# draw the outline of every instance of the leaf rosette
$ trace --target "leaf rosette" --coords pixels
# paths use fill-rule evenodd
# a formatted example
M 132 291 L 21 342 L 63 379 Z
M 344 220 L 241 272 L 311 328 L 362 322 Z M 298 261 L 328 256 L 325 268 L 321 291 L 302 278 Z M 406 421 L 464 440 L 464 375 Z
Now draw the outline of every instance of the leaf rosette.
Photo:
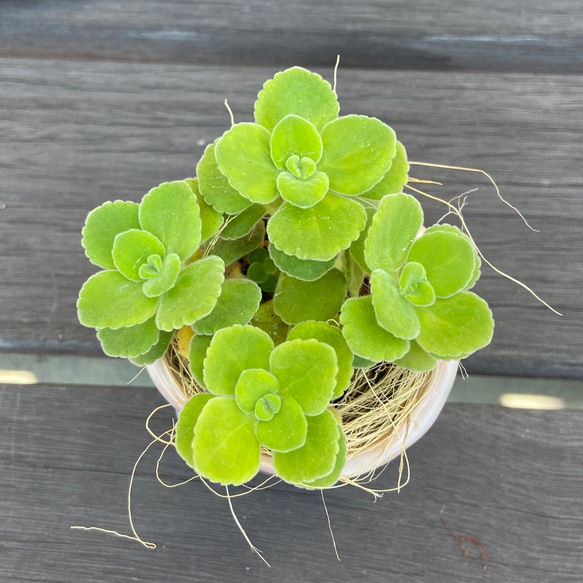
M 370 296 L 351 298 L 344 303 L 341 316 L 345 338 L 354 353 L 360 357 L 376 362 L 383 360 L 392 361 L 411 370 L 430 370 L 436 365 L 436 359 L 455 360 L 466 357 L 491 342 L 494 324 L 491 313 L 485 301 L 469 291 L 478 279 L 480 271 L 480 259 L 470 239 L 453 225 L 434 225 L 418 238 L 423 222 L 423 214 L 420 203 L 412 196 L 400 193 L 383 197 L 373 218 L 364 245 L 364 262 L 370 274 Z
M 295 337 L 275 347 L 270 335 L 257 327 L 236 325 L 218 331 L 205 348 L 201 374 L 208 393 L 195 395 L 185 406 L 177 423 L 176 450 L 198 473 L 212 481 L 227 485 L 239 485 L 253 478 L 259 470 L 261 445 L 273 451 L 273 464 L 279 476 L 288 482 L 309 487 L 313 481 L 335 482 L 339 474 L 336 469 L 344 464 L 343 432 L 335 415 L 329 408 L 331 399 L 346 385 L 346 344 L 325 330 L 300 330 Z M 316 339 L 314 335 L 322 337 L 323 341 Z
M 251 204 L 280 205 L 269 221 L 267 232 L 283 263 L 287 260 L 282 254 L 304 260 L 323 262 L 329 261 L 358 238 L 367 221 L 363 206 L 351 197 L 364 196 L 378 199 L 378 188 L 396 159 L 393 181 L 380 188 L 394 188 L 395 172 L 401 177 L 404 166 L 402 145 L 398 149 L 394 131 L 378 119 L 360 115 L 338 116 L 339 108 L 336 93 L 320 76 L 296 66 L 278 74 L 266 83 L 255 104 L 255 123 L 239 123 L 234 125 L 206 151 L 197 169 L 201 191 L 209 203 L 222 212 L 239 212 Z
M 83 232 L 82 244 L 90 261 L 103 269 L 89 278 L 82 287 L 77 304 L 79 320 L 83 325 L 96 328 L 104 350 L 107 355 L 138 358 L 140 363 L 151 362 L 162 355 L 169 342 L 172 331 L 193 323 L 209 314 L 213 309 L 221 292 L 221 285 L 224 280 L 224 261 L 216 255 L 189 262 L 203 239 L 203 222 L 193 183 L 178 181 L 162 184 L 145 195 L 140 204 L 119 201 L 108 202 L 92 211 L 88 216 Z M 212 217 L 217 229 L 220 224 L 217 218 Z M 207 218 L 212 213 L 205 208 Z

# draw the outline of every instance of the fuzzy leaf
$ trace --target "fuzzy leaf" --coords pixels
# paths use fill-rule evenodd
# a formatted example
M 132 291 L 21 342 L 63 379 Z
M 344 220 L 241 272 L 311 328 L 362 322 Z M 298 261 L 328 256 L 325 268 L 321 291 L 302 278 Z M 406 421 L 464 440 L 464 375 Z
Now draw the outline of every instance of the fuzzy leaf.
M 385 174 L 380 182 L 371 189 L 361 195 L 363 197 L 376 200 L 381 200 L 386 194 L 396 194 L 401 193 L 408 179 L 409 166 L 405 149 L 401 143 L 397 141 L 396 146 L 396 153 L 389 169 Z
M 288 172 L 284 171 L 279 174 L 277 181 L 277 187 L 283 199 L 297 207 L 304 208 L 309 208 L 315 205 L 322 200 L 328 191 L 329 183 L 327 175 L 321 172 L 316 172 L 306 179 L 298 178 Z
M 365 258 L 368 265 L 371 269 L 383 269 L 389 272 L 399 270 L 406 260 L 412 244 L 423 222 L 423 212 L 421 206 L 417 200 L 408 194 L 397 194 L 383 197 L 376 212 L 365 243 Z
M 215 156 L 221 172 L 227 177 L 229 184 L 243 196 L 253 202 L 264 204 L 270 203 L 277 197 L 276 180 L 279 173 L 270 156 L 270 133 L 262 126 L 251 123 L 239 123 L 227 130 L 215 147 Z
M 286 166 L 286 163 L 290 157 L 295 156 L 300 158 L 307 157 L 317 164 L 321 158 L 323 149 L 322 140 L 315 126 L 308 121 L 296 115 L 291 114 L 282 119 L 274 128 L 270 140 L 270 148 L 272 160 L 279 170 L 283 170 Z
M 238 239 L 247 235 L 256 224 L 265 214 L 265 206 L 254 204 L 232 218 L 231 219 L 222 231 L 220 235 L 222 239 L 233 240 Z
M 156 276 L 145 281 L 142 288 L 144 293 L 147 297 L 157 297 L 165 293 L 174 287 L 180 271 L 181 264 L 180 259 L 176 253 L 166 255 L 162 264 L 160 273 Z
M 200 244 L 202 226 L 199 207 L 196 201 L 196 197 L 188 184 L 183 181 L 176 181 L 161 184 L 143 197 L 139 211 L 139 218 L 142 228 L 156 236 L 163 243 L 167 254 L 176 253 L 182 261 L 191 256 Z
M 351 255 L 365 272 L 369 274 L 373 272 L 367 264 L 365 256 L 365 244 L 376 209 L 372 208 L 366 208 L 367 219 L 366 224 L 358 239 L 352 243 L 349 250 Z
M 225 485 L 240 485 L 248 481 L 256 475 L 259 469 L 260 457 L 260 445 L 255 435 L 253 417 L 245 414 L 239 409 L 234 399 L 226 397 L 218 397 L 208 401 L 201 413 L 196 424 L 192 445 L 195 468 L 197 472 L 211 481 Z
M 298 339 L 283 343 L 273 350 L 270 359 L 270 370 L 279 382 L 282 391 L 286 391 L 297 400 L 306 415 L 318 415 L 327 407 L 333 395 L 338 369 L 336 354 L 332 347 L 315 339 L 303 340 Z
M 229 184 L 227 178 L 220 170 L 215 157 L 215 148 L 220 138 L 212 144 L 208 145 L 202 157 L 197 166 L 198 185 L 200 192 L 207 202 L 217 211 L 221 213 L 236 214 L 241 212 L 252 204 L 249 200 L 245 198 Z
M 347 281 L 347 287 L 349 295 L 355 297 L 359 297 L 362 286 L 364 282 L 365 274 L 363 269 L 350 252 L 345 255 L 345 274 Z
M 331 473 L 323 477 L 310 482 L 304 483 L 303 486 L 307 488 L 328 488 L 333 486 L 337 482 L 341 475 L 346 461 L 346 437 L 339 426 L 339 448 L 334 467 Z
M 274 452 L 273 459 L 274 468 L 279 476 L 284 480 L 290 483 L 299 485 L 313 481 L 328 475 L 334 470 L 338 453 L 340 449 L 339 439 L 340 430 L 332 411 L 326 410 L 318 416 L 307 418 L 308 428 L 306 442 L 302 447 L 286 453 Z
M 425 267 L 427 279 L 433 288 L 437 297 L 447 298 L 466 288 L 474 274 L 476 252 L 468 239 L 451 232 L 440 232 L 434 231 L 419 238 L 412 246 L 407 261 L 420 263 Z
M 242 326 L 236 325 L 221 330 L 215 334 L 208 348 L 206 358 L 204 362 L 204 379 L 207 389 L 213 393 L 223 395 L 234 395 L 237 383 L 242 372 L 248 369 L 262 369 L 269 370 L 269 358 L 274 346 L 273 342 L 267 333 L 252 326 Z
M 212 335 L 221 329 L 237 324 L 243 325 L 248 324 L 259 307 L 261 299 L 261 290 L 256 284 L 247 279 L 232 279 L 225 281 L 222 285 L 220 295 L 211 313 L 193 324 L 193 329 L 197 334 Z
M 387 361 L 391 362 L 405 355 L 409 348 L 409 342 L 396 337 L 378 324 L 371 296 L 349 299 L 343 304 L 340 321 L 343 326 L 342 332 L 349 346 L 356 355 L 374 362 Z
M 236 384 L 234 393 L 237 404 L 243 413 L 253 413 L 257 404 L 258 400 L 266 395 L 278 393 L 280 386 L 279 382 L 271 373 L 264 369 L 247 369 L 242 372 Z
M 370 279 L 373 304 L 378 324 L 383 328 L 398 338 L 409 340 L 413 339 L 419 334 L 420 328 L 419 322 L 414 305 L 402 296 L 397 282 L 394 276 L 382 270 L 374 270 Z
M 348 115 L 331 122 L 322 129 L 324 152 L 318 169 L 327 174 L 330 181 L 330 190 L 347 195 L 358 195 L 366 192 L 382 179 L 389 168 L 396 152 L 396 136 L 391 128 L 377 119 L 361 115 Z
M 417 309 L 421 325 L 421 332 L 416 340 L 426 352 L 439 358 L 454 359 L 465 357 L 489 344 L 492 337 L 494 324 L 491 312 L 486 302 L 472 292 L 461 292 L 450 298 L 446 299 L 439 299 L 430 307 Z
M 305 281 L 314 281 L 320 278 L 334 267 L 335 258 L 325 261 L 303 260 L 293 256 L 288 255 L 271 244 L 269 247 L 269 253 L 278 269 L 290 276 Z
M 149 351 L 136 357 L 130 359 L 132 363 L 138 366 L 143 366 L 147 364 L 151 364 L 163 356 L 167 349 L 173 336 L 173 332 L 168 332 L 160 331 L 157 343 L 153 345 Z
M 268 421 L 258 421 L 256 428 L 256 435 L 260 443 L 273 451 L 286 452 L 302 447 L 305 443 L 307 435 L 307 420 L 299 404 L 291 395 L 281 393 L 281 409 Z
M 211 250 L 212 254 L 222 258 L 226 266 L 229 265 L 255 249 L 262 243 L 265 237 L 265 228 L 263 222 L 258 222 L 254 228 L 245 236 L 234 240 L 229 240 L 219 239 Z
M 377 364 L 377 362 L 372 361 L 359 356 L 355 354 L 353 358 L 353 360 L 352 364 L 354 368 L 359 368 L 364 369 L 369 368 Z
M 190 343 L 188 359 L 189 359 L 189 368 L 197 384 L 203 388 L 206 388 L 203 376 L 203 365 L 212 336 L 206 336 L 198 334 L 191 339 Z
M 274 129 L 278 122 L 291 114 L 296 115 L 309 121 L 319 130 L 338 116 L 339 106 L 336 95 L 328 82 L 323 80 L 321 76 L 299 67 L 294 67 L 282 72 L 277 73 L 273 79 L 266 82 L 255 104 L 255 120 L 270 131 Z
M 77 304 L 79 321 L 82 325 L 97 328 L 111 328 L 115 329 L 133 326 L 144 322 L 152 317 L 156 310 L 157 300 L 153 298 L 147 298 L 142 291 L 142 284 L 130 281 L 118 272 L 109 270 L 99 272 L 90 277 L 82 287 Z
M 134 326 L 115 329 L 105 328 L 97 330 L 97 336 L 100 341 L 105 354 L 112 357 L 133 358 L 148 352 L 157 342 L 159 337 L 159 332 L 156 326 L 154 317 L 145 322 Z
M 289 341 L 297 339 L 307 340 L 312 338 L 328 345 L 334 349 L 337 357 L 338 370 L 335 387 L 333 393 L 333 399 L 339 398 L 349 385 L 352 375 L 354 371 L 352 366 L 353 354 L 339 329 L 324 322 L 308 321 L 299 324 L 291 330 L 288 336 Z
M 422 349 L 417 342 L 413 340 L 411 342 L 409 351 L 401 358 L 396 360 L 395 362 L 398 366 L 417 372 L 423 372 L 432 370 L 436 366 L 437 362 L 434 358 Z
M 299 280 L 284 274 L 280 276 L 279 283 L 274 298 L 274 311 L 288 324 L 295 324 L 308 320 L 327 320 L 334 317 L 338 312 L 346 295 L 346 281 L 344 275 L 337 270 L 333 269 L 317 280 L 310 282 Z
M 133 202 L 125 202 L 118 200 L 114 202 L 107 202 L 93 210 L 88 215 L 82 232 L 83 238 L 81 243 L 85 250 L 87 256 L 92 263 L 105 269 L 114 269 L 115 267 L 112 256 L 112 252 L 114 241 L 117 235 L 128 230 L 140 228 L 138 216 L 139 205 Z
M 356 202 L 328 193 L 321 202 L 307 209 L 302 209 L 286 203 L 273 215 L 268 224 L 267 229 L 270 241 L 279 249 L 288 255 L 292 255 L 302 259 L 321 261 L 326 261 L 335 257 L 342 249 L 346 249 L 352 242 L 357 239 L 366 222 L 366 213 L 362 206 Z
M 200 210 L 201 226 L 201 242 L 204 242 L 218 232 L 224 221 L 223 215 L 212 207 L 205 199 L 199 191 L 198 182 L 197 178 L 189 178 L 184 180 L 188 184 L 195 195 Z
M 115 267 L 126 277 L 131 280 L 139 282 L 143 279 L 140 275 L 140 267 L 148 262 L 148 258 L 153 255 L 164 256 L 165 249 L 161 242 L 153 235 L 149 232 L 138 229 L 132 229 L 117 235 L 114 241 L 112 252 L 112 256 Z
M 262 330 L 268 334 L 276 346 L 285 341 L 288 333 L 289 327 L 273 310 L 273 299 L 261 304 L 251 322 L 253 326 Z
M 180 273 L 174 287 L 161 297 L 156 319 L 159 329 L 168 331 L 178 329 L 185 325 L 191 325 L 196 321 L 210 313 L 218 299 L 224 279 L 224 263 L 219 257 L 211 256 L 191 264 Z
M 195 428 L 200 415 L 203 409 L 208 402 L 215 397 L 210 394 L 196 394 L 185 404 L 179 415 L 178 421 L 176 425 L 176 440 L 175 445 L 177 452 L 185 461 L 189 466 L 194 468 L 193 447 L 193 443 Z

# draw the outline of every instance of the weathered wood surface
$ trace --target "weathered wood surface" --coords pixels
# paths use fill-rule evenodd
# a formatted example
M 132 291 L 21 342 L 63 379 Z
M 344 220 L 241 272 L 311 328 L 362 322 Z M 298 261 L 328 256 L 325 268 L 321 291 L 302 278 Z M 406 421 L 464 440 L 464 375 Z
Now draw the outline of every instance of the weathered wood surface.
M 0 59 L 0 204 L 0 247 L 4 256 L 0 266 L 0 349 L 51 352 L 97 353 L 100 349 L 92 331 L 77 324 L 75 305 L 78 290 L 92 270 L 80 246 L 80 232 L 86 212 L 105 201 L 118 198 L 136 200 L 158 183 L 191 175 L 204 146 L 227 129 L 229 120 L 222 101 L 227 97 L 237 120 L 249 120 L 255 95 L 274 68 L 203 67 L 101 62 Z M 410 159 L 483 168 L 495 176 L 505 196 L 521 208 L 541 233 L 529 232 L 518 217 L 497 200 L 487 180 L 480 175 L 414 168 L 415 177 L 443 179 L 447 185 L 430 191 L 447 199 L 479 185 L 480 191 L 471 195 L 466 210 L 468 222 L 481 248 L 497 266 L 528 284 L 565 316 L 554 316 L 524 291 L 485 268 L 478 290 L 491 303 L 498 324 L 493 345 L 467 361 L 471 372 L 526 375 L 581 376 L 583 372 L 583 271 L 580 258 L 582 218 L 580 169 L 583 158 L 583 77 L 491 74 L 339 70 L 338 90 L 344 113 L 357 112 L 375 115 L 393 126 L 408 148 Z M 429 205 L 428 220 L 436 219 L 444 211 L 437 205 Z M 331 69 L 320 71 L 331 77 Z
M 577 0 L 558 0 L 551 4 L 526 0 L 489 0 L 485 2 L 460 2 L 456 0 L 418 0 L 411 2 L 380 0 L 317 2 L 310 0 L 226 0 L 218 4 L 212 1 L 166 0 L 162 3 L 149 0 L 91 0 L 83 2 L 72 0 L 4 0 L 0 5 L 0 55 L 52 58 L 83 58 L 125 61 L 207 64 L 272 65 L 278 67 L 299 64 L 306 66 L 327 66 L 341 53 L 344 65 L 355 68 L 512 71 L 583 73 L 583 5 Z
M 125 504 L 132 464 L 150 440 L 142 424 L 148 413 L 163 401 L 153 389 L 41 386 L 0 386 L 0 580 L 75 583 L 139 581 L 218 582 L 245 580 L 291 582 L 335 581 L 467 583 L 471 581 L 572 583 L 583 581 L 583 508 L 580 497 L 583 480 L 583 412 L 568 411 L 529 411 L 504 409 L 494 406 L 448 405 L 430 433 L 409 450 L 413 480 L 399 493 L 389 493 L 375 503 L 364 492 L 347 488 L 330 491 L 325 496 L 342 562 L 335 558 L 320 495 L 281 485 L 233 501 L 234 507 L 249 536 L 271 562 L 270 570 L 250 551 L 232 520 L 226 501 L 213 495 L 198 481 L 169 491 L 157 483 L 154 473 L 161 446 L 147 453 L 138 469 L 133 497 L 134 522 L 143 539 L 158 543 L 157 550 L 148 551 L 135 542 L 100 533 L 70 530 L 71 525 L 95 526 L 130 533 Z M 189 472 L 173 451 L 168 453 L 161 464 L 161 475 L 171 484 L 186 478 Z M 397 483 L 396 463 L 375 482 L 377 488 L 390 488 Z M 171 412 L 161 412 L 154 426 L 161 431 L 170 427 Z M 467 556 L 447 528 L 475 542 L 465 541 Z M 478 546 L 478 540 L 489 557 L 486 568 Z

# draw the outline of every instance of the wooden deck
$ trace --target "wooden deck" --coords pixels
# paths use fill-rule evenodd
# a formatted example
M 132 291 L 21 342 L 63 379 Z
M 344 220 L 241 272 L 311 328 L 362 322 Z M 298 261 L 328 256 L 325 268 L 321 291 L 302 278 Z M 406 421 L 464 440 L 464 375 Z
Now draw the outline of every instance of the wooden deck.
M 226 97 L 238 121 L 250 119 L 251 106 L 262 83 L 277 70 L 298 63 L 331 78 L 336 55 L 342 55 L 337 85 L 343 113 L 373 114 L 394 127 L 413 160 L 483 169 L 494 176 L 504 196 L 541 232 L 533 233 L 497 197 L 483 175 L 416 167 L 412 175 L 444 182 L 430 191 L 447 199 L 477 187 L 464 210 L 471 230 L 488 259 L 529 286 L 564 315 L 556 316 L 516 285 L 485 269 L 478 290 L 492 305 L 497 326 L 493 344 L 466 362 L 469 373 L 583 379 L 583 201 L 583 4 L 576 0 L 540 1 L 370 0 L 315 3 L 304 0 L 193 1 L 103 0 L 0 1 L 0 350 L 48 355 L 101 353 L 93 332 L 77 324 L 75 302 L 79 288 L 92 270 L 79 243 L 85 213 L 108 199 L 138 200 L 157 183 L 190 176 L 205 146 L 230 125 L 223 103 Z M 342 562 L 336 561 L 320 496 L 281 486 L 234 501 L 235 509 L 253 541 L 273 565 L 271 570 L 250 552 L 231 517 L 228 506 L 197 482 L 169 491 L 158 485 L 153 473 L 159 450 L 148 454 L 138 469 L 134 494 L 134 519 L 142 537 L 160 545 L 151 552 L 134 542 L 97 533 L 71 530 L 70 525 L 98 526 L 129 533 L 125 498 L 132 465 L 149 440 L 142 421 L 162 400 L 153 389 L 41 385 L 0 385 L 0 580 L 57 582 L 128 581 L 289 581 L 504 582 L 583 582 L 583 413 L 579 411 L 522 411 L 482 405 L 448 405 L 432 431 L 410 450 L 411 483 L 398 494 L 388 494 L 373 504 L 369 495 L 347 488 L 325 494 Z M 163 474 L 170 482 L 186 478 L 185 468 L 171 452 L 163 463 Z M 380 488 L 394 487 L 398 468 L 391 466 L 375 484 Z M 439 218 L 444 210 L 429 205 L 428 220 Z

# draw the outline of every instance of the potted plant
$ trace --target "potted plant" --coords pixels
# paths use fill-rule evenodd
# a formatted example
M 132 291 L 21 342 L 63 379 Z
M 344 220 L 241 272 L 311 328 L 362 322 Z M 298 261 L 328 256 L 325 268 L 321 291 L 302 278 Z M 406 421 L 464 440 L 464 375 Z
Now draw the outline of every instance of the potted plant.
M 480 274 L 480 259 L 472 240 L 456 226 L 441 223 L 424 229 L 421 203 L 403 190 L 409 171 L 406 153 L 392 129 L 380 120 L 362 115 L 339 115 L 338 97 L 328 82 L 308 70 L 294 66 L 266 82 L 254 106 L 255 123 L 236 123 L 206 149 L 192 178 L 162 184 L 145 195 L 140 203 L 109 201 L 90 213 L 83 231 L 83 245 L 90 261 L 101 268 L 82 287 L 77 305 L 80 323 L 94 328 L 106 354 L 148 366 L 162 393 L 180 410 L 175 437 L 176 450 L 197 474 L 222 485 L 240 485 L 252 479 L 261 468 L 301 488 L 331 487 L 343 476 L 355 476 L 387 461 L 422 434 L 437 416 L 453 380 L 458 362 L 491 342 L 494 321 L 486 302 L 471 291 Z M 430 412 L 426 421 L 419 417 L 421 410 Z

